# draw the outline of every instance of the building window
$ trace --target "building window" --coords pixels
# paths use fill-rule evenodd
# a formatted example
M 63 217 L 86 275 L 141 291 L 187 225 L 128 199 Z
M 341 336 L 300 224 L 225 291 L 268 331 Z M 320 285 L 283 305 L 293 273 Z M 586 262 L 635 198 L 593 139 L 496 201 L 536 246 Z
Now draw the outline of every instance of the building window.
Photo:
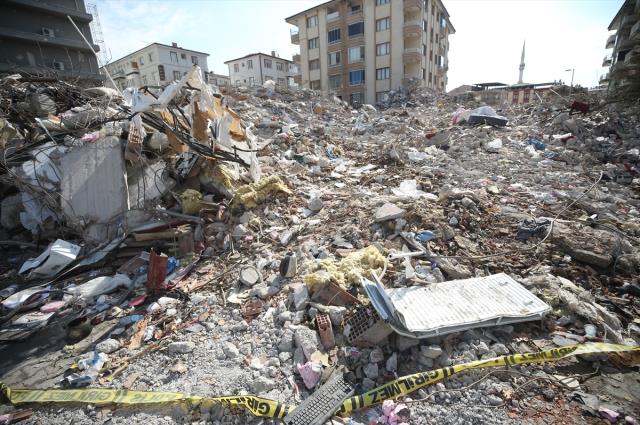
M 339 75 L 333 75 L 329 76 L 329 89 L 333 90 L 338 89 L 340 89 L 342 84 L 341 77 L 343 76 Z
M 313 90 L 320 90 L 321 88 L 321 84 L 320 80 L 315 80 L 310 82 L 310 88 Z
M 340 64 L 341 54 L 340 50 L 335 52 L 332 52 L 328 54 L 328 65 L 331 66 L 335 66 Z
M 376 0 L 376 6 L 380 6 L 386 4 L 388 4 L 390 0 Z
M 271 76 L 266 75 L 265 77 L 265 81 L 270 81 L 268 80 L 274 81 L 274 78 Z
M 280 85 L 285 85 L 285 81 L 284 78 L 278 78 L 277 80 L 277 84 Z
M 152 57 L 152 53 L 148 53 L 148 57 L 150 64 L 153 60 Z
M 381 43 L 376 45 L 376 55 L 378 56 L 382 56 L 389 55 L 390 53 L 390 42 L 384 42 L 386 43 Z
M 254 86 L 255 82 L 255 78 L 253 77 L 249 77 L 249 84 L 250 86 Z
M 270 69 L 272 68 L 272 60 L 270 59 L 264 59 L 264 64 L 265 68 Z
M 234 72 L 237 72 L 235 73 L 239 72 L 239 64 L 237 63 L 235 64 L 234 65 Z
M 427 49 L 426 45 L 423 44 L 423 48 L 422 51 L 423 49 L 422 55 L 426 57 L 427 53 Z
M 279 62 L 276 62 L 276 68 L 278 71 L 282 71 L 284 70 L 283 63 Z
M 390 18 L 386 17 L 388 18 L 384 18 L 376 20 L 376 31 L 382 31 L 387 30 L 390 26 Z
M 431 62 L 433 62 L 433 51 L 434 50 L 430 49 L 429 60 Z
M 376 92 L 376 103 L 382 103 L 387 101 L 388 99 L 388 91 L 382 91 L 380 92 Z
M 158 65 L 158 72 L 160 81 L 165 81 L 165 73 L 164 66 L 162 65 Z
M 349 84 L 350 86 L 363 85 L 365 82 L 365 71 L 363 70 L 358 70 L 356 71 L 350 71 L 349 74 Z
M 173 79 L 176 80 L 180 80 L 182 76 L 180 72 L 181 71 L 173 71 Z
M 352 106 L 361 106 L 364 102 L 364 93 L 359 92 L 361 93 L 352 93 L 350 96 L 350 102 Z
M 181 59 L 185 60 L 187 59 L 187 55 L 185 53 L 181 53 Z
M 531 90 L 525 90 L 524 92 L 523 103 L 529 103 L 530 99 L 530 96 Z
M 247 68 L 249 69 L 253 69 L 253 62 L 250 58 L 248 61 L 247 59 Z
M 144 59 L 142 55 L 141 57 L 140 55 L 139 60 L 140 65 L 144 65 Z
M 338 28 L 339 29 L 335 29 L 328 31 L 328 42 L 329 44 L 334 43 L 340 41 L 340 29 Z
M 142 83 L 143 85 L 147 85 L 148 84 L 147 77 L 148 76 L 144 75 L 140 78 L 142 79 Z
M 241 80 L 236 80 L 235 84 L 238 88 L 241 84 Z
M 436 32 L 435 39 L 436 44 L 440 43 L 439 42 L 439 36 Z
M 319 59 L 309 60 L 309 70 L 315 70 L 320 68 L 320 64 Z
M 390 78 L 390 68 L 388 67 L 383 67 L 385 68 L 380 68 L 376 69 L 376 79 L 379 80 L 385 80 Z
M 364 60 L 365 48 L 364 46 L 355 46 L 357 47 L 353 47 L 349 48 L 349 63 L 355 63 L 360 62 Z
M 425 20 L 423 20 L 423 28 L 424 32 L 427 32 L 427 26 L 428 28 L 427 21 Z
M 198 65 L 198 57 L 196 56 L 191 56 L 191 61 L 193 65 Z
M 355 23 L 348 26 L 348 38 L 352 38 L 364 35 L 364 23 L 362 22 L 357 22 L 359 23 Z
M 318 48 L 318 38 L 316 37 L 317 38 L 312 38 L 308 40 L 308 48 L 309 50 L 313 49 Z
M 308 17 L 306 23 L 307 21 L 307 28 L 309 28 L 316 27 L 318 23 L 318 19 L 317 16 L 313 15 L 315 16 Z
M 170 51 L 170 61 L 173 63 L 178 63 L 178 59 L 177 52 Z
M 428 78 L 429 83 L 432 83 L 432 73 L 433 72 L 429 71 L 429 80 Z

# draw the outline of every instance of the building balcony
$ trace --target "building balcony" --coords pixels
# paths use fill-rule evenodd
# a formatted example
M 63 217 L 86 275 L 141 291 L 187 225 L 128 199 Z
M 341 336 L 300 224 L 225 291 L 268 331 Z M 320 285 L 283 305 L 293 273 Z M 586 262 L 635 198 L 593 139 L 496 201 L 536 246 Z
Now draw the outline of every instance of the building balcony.
M 327 23 L 336 21 L 340 18 L 340 14 L 339 11 L 334 11 L 336 12 L 328 13 L 326 16 L 326 21 Z
M 405 48 L 403 52 L 403 63 L 417 63 L 421 61 L 422 57 L 422 50 L 423 49 L 415 47 L 417 48 Z
M 438 55 L 444 56 L 445 54 L 445 49 L 443 45 L 439 44 L 436 47 L 436 51 Z
M 291 39 L 291 43 L 295 45 L 299 45 L 300 43 L 299 37 L 299 33 L 298 29 L 291 29 L 290 34 Z
M 438 76 L 442 76 L 446 75 L 448 68 L 447 66 L 438 66 L 437 65 L 435 74 Z
M 403 3 L 404 9 L 405 11 L 414 12 L 419 10 L 423 8 L 424 4 L 424 0 L 404 0 L 404 5 Z
M 300 54 L 294 54 L 292 57 L 292 61 L 295 63 L 299 64 L 300 62 Z
M 612 62 L 612 57 L 607 55 L 603 59 L 602 65 L 603 67 L 610 66 Z
M 77 9 L 56 5 L 55 2 L 46 2 L 35 0 L 7 0 L 7 2 L 24 7 L 48 12 L 51 14 L 66 18 L 67 15 L 73 19 L 85 23 L 89 23 L 92 19 L 92 15 L 88 13 L 85 13 Z
M 639 41 L 640 39 L 640 20 L 639 20 L 631 27 L 630 32 L 630 38 L 636 41 Z
M 417 21 L 408 21 L 404 23 L 403 32 L 405 38 L 420 37 L 422 33 L 423 29 L 422 27 L 423 25 L 422 21 L 415 20 Z
M 349 10 L 347 14 L 347 24 L 350 24 L 362 21 L 364 20 L 362 8 L 357 10 Z
M 111 77 L 115 80 L 116 79 L 118 79 L 125 78 L 125 74 L 123 70 L 116 70 L 118 71 L 110 72 Z
M 606 73 L 600 77 L 599 82 L 600 84 L 604 84 L 609 82 L 609 73 Z
M 605 49 L 613 48 L 615 46 L 616 38 L 616 34 L 613 34 L 607 38 Z
M 51 37 L 36 33 L 27 32 L 8 28 L 0 28 L 0 38 L 4 37 L 30 42 L 36 42 L 48 45 L 70 48 L 91 52 L 91 50 L 83 40 L 79 40 L 59 37 Z M 93 45 L 94 51 L 99 51 L 99 46 Z
M 637 68 L 637 67 L 640 63 L 640 46 L 637 46 L 637 47 L 628 52 L 624 60 L 624 64 L 632 68 Z
M 638 21 L 638 16 L 632 13 L 633 14 L 628 14 L 623 16 L 621 22 L 621 24 L 620 28 L 624 28 L 631 27 L 634 23 Z

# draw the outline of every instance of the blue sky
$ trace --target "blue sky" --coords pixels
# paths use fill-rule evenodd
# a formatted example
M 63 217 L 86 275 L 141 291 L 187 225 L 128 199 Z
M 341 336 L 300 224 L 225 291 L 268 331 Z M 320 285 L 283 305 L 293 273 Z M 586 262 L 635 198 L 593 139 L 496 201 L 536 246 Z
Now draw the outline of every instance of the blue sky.
M 574 83 L 589 86 L 596 85 L 599 76 L 607 71 L 600 65 L 607 52 L 604 48 L 608 34 L 607 27 L 624 0 L 443 0 L 457 31 L 450 39 L 448 91 L 462 84 L 494 81 L 516 83 L 522 43 L 526 38 L 526 66 L 524 74 L 524 82 L 546 82 L 561 79 L 569 83 L 572 74 L 564 69 L 575 68 Z M 259 51 L 268 53 L 274 50 L 282 57 L 289 58 L 298 51 L 298 46 L 290 44 L 289 25 L 283 20 L 288 16 L 323 2 L 319 0 L 92 0 L 97 5 L 108 56 L 114 60 L 153 42 L 169 43 L 176 42 L 182 47 L 209 53 L 208 66 L 211 71 L 228 74 L 224 61 Z

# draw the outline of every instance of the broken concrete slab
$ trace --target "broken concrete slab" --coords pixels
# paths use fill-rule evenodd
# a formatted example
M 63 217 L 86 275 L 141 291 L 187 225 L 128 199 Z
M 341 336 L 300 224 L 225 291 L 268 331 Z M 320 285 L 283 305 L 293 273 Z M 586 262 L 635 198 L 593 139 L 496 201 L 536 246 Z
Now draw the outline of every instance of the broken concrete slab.
M 61 160 L 62 177 L 60 181 L 62 202 L 62 210 L 71 222 L 84 226 L 92 222 L 102 223 L 129 209 L 129 201 L 125 176 L 125 167 L 120 138 L 109 136 L 94 143 L 81 146 L 70 150 Z

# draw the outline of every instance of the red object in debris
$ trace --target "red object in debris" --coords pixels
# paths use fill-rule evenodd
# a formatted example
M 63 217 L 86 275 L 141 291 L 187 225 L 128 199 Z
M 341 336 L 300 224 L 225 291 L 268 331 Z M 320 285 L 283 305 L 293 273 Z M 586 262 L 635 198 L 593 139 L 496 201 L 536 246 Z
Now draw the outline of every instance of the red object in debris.
M 436 132 L 429 132 L 431 133 L 426 133 L 425 136 L 426 139 L 431 139 L 436 136 Z
M 578 111 L 583 113 L 584 114 L 588 113 L 589 111 L 589 104 L 577 101 L 573 101 L 570 108 L 571 109 L 571 113 L 574 111 Z
M 316 323 L 320 337 L 321 342 L 325 349 L 330 349 L 335 347 L 335 339 L 332 326 L 329 315 L 321 313 L 316 313 Z
M 146 286 L 149 291 L 160 291 L 165 290 L 163 283 L 166 277 L 168 257 L 164 255 L 158 255 L 152 250 L 150 254 Z
M 146 298 L 146 295 L 140 295 L 140 296 L 133 298 L 130 301 L 129 299 L 128 305 L 131 307 L 135 307 L 140 305 L 143 304 Z

